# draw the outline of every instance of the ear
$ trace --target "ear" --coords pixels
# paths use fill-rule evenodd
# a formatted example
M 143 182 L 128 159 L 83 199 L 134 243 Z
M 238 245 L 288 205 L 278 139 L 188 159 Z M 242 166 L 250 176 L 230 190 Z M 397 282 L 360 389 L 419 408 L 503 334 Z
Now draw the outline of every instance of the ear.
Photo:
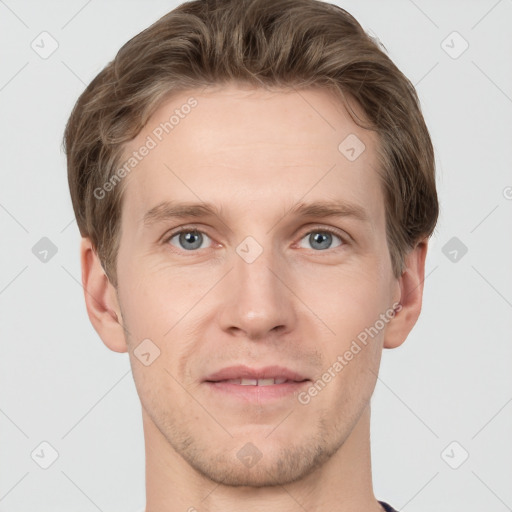
M 399 279 L 400 293 L 400 303 L 394 317 L 387 325 L 384 340 L 384 348 L 395 348 L 401 345 L 406 339 L 416 322 L 421 311 L 422 304 L 425 262 L 427 252 L 428 240 L 424 239 L 416 245 L 414 249 L 410 251 L 406 258 L 406 268 Z
M 122 318 L 115 288 L 110 282 L 93 247 L 89 238 L 85 237 L 81 240 L 80 252 L 82 271 L 82 283 L 88 316 L 94 328 L 106 346 L 113 351 L 122 353 L 128 351 L 122 322 Z

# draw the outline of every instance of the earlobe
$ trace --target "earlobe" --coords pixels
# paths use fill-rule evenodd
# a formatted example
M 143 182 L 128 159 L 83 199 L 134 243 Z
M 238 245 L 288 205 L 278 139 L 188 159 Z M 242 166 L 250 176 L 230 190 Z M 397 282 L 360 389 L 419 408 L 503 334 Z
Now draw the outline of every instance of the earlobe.
M 414 249 L 410 251 L 406 258 L 406 268 L 399 280 L 400 292 L 400 305 L 393 319 L 387 326 L 384 339 L 384 348 L 395 348 L 401 345 L 406 339 L 408 335 L 416 323 L 421 311 L 422 303 L 425 266 L 425 262 L 428 245 L 428 240 L 424 239 L 416 245 Z
M 92 325 L 106 346 L 113 351 L 122 353 L 128 351 L 123 327 L 121 313 L 115 289 L 106 275 L 89 238 L 83 237 L 81 243 L 80 250 L 82 273 L 82 282 L 87 312 Z

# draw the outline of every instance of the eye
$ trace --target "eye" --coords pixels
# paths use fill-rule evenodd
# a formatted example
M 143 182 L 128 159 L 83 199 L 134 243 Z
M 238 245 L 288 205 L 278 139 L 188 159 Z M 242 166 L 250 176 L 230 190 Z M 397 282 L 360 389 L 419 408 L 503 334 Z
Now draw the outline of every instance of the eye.
M 332 230 L 324 229 L 315 229 L 315 230 L 308 232 L 305 237 L 302 238 L 301 241 L 306 240 L 310 244 L 311 248 L 322 251 L 331 248 L 338 247 L 344 243 L 344 242 L 340 235 L 336 234 Z M 337 239 L 340 242 L 333 246 L 333 237 Z M 302 244 L 300 247 L 304 247 Z
M 203 243 L 206 239 L 210 240 L 208 236 L 204 233 L 200 231 L 192 229 L 184 229 L 169 236 L 165 241 L 168 242 L 172 245 L 181 249 L 184 249 L 188 251 L 193 251 L 197 249 L 206 248 L 208 247 L 203 247 Z
M 164 241 L 164 243 L 169 243 L 175 247 L 187 251 L 195 251 L 199 249 L 211 248 L 211 238 L 203 232 L 197 229 L 191 228 L 184 228 L 169 235 Z M 338 247 L 345 244 L 343 237 L 330 229 L 324 228 L 319 228 L 310 231 L 300 240 L 299 247 L 313 249 L 317 251 L 323 251 Z M 303 243 L 310 244 L 309 247 Z M 209 241 L 210 245 L 205 245 Z

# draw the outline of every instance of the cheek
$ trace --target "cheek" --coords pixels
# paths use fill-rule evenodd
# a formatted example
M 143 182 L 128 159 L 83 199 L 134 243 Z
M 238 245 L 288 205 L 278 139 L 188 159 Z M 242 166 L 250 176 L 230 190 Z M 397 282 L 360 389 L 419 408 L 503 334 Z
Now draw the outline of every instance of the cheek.
M 322 373 L 315 382 L 315 387 L 320 390 L 326 389 L 318 393 L 324 395 L 320 400 L 325 404 L 335 404 L 334 410 L 338 411 L 340 417 L 353 414 L 360 410 L 372 396 L 375 386 L 382 351 L 380 335 L 377 335 L 373 338 L 369 337 L 364 344 L 356 337 L 346 336 L 336 344 L 336 348 L 331 347 L 325 358 L 325 365 Z
M 190 355 L 193 339 L 191 326 L 196 312 L 194 306 L 205 293 L 208 282 L 201 286 L 195 285 L 194 278 L 169 269 L 165 272 L 155 272 L 148 268 L 143 272 L 137 274 L 134 264 L 133 271 L 129 270 L 122 277 L 123 286 L 120 290 L 120 300 L 124 323 L 128 331 L 127 335 L 133 371 L 140 380 L 140 386 L 149 388 L 160 387 L 160 381 L 171 381 L 170 386 L 175 382 L 172 377 L 181 378 L 180 370 L 177 366 L 179 362 Z M 148 367 L 143 364 L 152 361 Z M 161 395 L 154 395 L 156 400 Z
M 372 266 L 361 263 L 360 265 L 341 266 L 337 269 L 333 267 L 314 270 L 303 274 L 296 281 L 299 291 L 298 296 L 306 298 L 305 302 L 312 312 L 329 327 L 329 335 L 338 341 L 342 346 L 356 336 L 364 329 L 374 324 L 380 313 L 384 313 L 384 285 L 372 271 Z
M 192 303 L 188 297 L 190 293 L 190 282 L 185 287 L 176 269 L 165 272 L 156 272 L 149 268 L 143 269 L 132 262 L 132 265 L 119 266 L 120 300 L 123 306 L 123 317 L 133 336 L 139 338 L 152 338 L 161 339 L 186 312 Z
M 379 281 L 377 274 L 353 267 L 349 270 L 338 271 L 336 275 L 324 280 L 325 284 L 321 289 L 312 287 L 311 301 L 308 305 L 329 329 L 322 335 L 323 373 L 319 377 L 321 381 L 320 386 L 329 380 L 326 386 L 332 390 L 325 393 L 343 409 L 350 404 L 355 405 L 355 402 L 367 400 L 373 392 L 381 356 L 384 330 L 380 315 L 387 310 L 384 283 Z

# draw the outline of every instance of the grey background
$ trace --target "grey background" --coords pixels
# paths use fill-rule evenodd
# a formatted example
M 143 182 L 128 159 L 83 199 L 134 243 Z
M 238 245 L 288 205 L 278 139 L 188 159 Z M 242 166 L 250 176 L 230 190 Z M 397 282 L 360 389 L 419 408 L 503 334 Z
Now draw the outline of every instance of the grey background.
M 511 372 L 512 244 L 512 0 L 450 1 L 403 0 L 379 1 L 337 1 L 386 46 L 390 56 L 417 87 L 436 152 L 441 216 L 427 256 L 423 312 L 408 340 L 398 349 L 385 351 L 372 405 L 372 451 L 375 496 L 406 512 L 512 511 L 512 376 Z M 80 281 L 79 236 L 69 196 L 64 157 L 60 147 L 65 121 L 83 88 L 115 54 L 123 43 L 177 5 L 178 1 L 56 1 L 0 0 L 0 120 L 1 150 L 0 223 L 1 227 L 0 280 L 1 349 L 0 364 L 0 511 L 136 511 L 145 509 L 144 448 L 140 406 L 131 374 L 128 355 L 111 352 L 103 344 L 88 321 Z M 59 43 L 55 52 L 44 60 L 30 45 L 45 30 Z M 58 251 L 41 262 L 40 245 L 46 236 Z M 58 452 L 58 458 L 47 470 L 40 467 L 52 455 L 44 440 Z M 460 55 L 465 40 L 470 46 Z

